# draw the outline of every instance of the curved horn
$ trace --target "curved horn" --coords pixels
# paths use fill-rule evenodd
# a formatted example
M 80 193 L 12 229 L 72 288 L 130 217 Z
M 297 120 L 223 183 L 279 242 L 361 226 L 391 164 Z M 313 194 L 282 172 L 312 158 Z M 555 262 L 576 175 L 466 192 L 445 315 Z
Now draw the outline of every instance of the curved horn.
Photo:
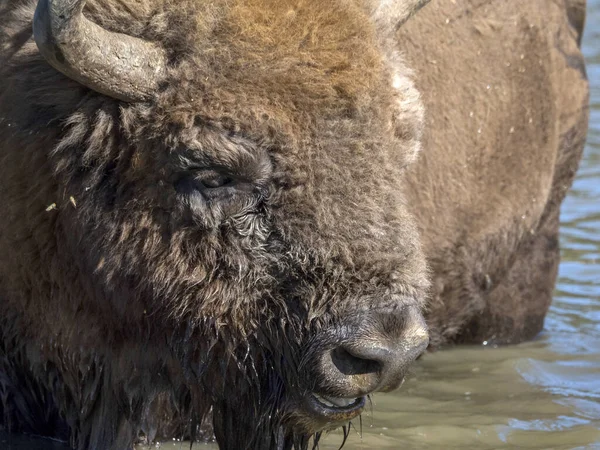
M 86 0 L 39 0 L 34 16 L 33 27 L 33 36 L 41 54 L 54 68 L 76 81 L 98 92 L 128 102 L 148 100 L 157 89 L 159 81 L 165 74 L 166 56 L 164 50 L 151 43 L 135 37 L 106 30 L 85 18 L 82 13 Z

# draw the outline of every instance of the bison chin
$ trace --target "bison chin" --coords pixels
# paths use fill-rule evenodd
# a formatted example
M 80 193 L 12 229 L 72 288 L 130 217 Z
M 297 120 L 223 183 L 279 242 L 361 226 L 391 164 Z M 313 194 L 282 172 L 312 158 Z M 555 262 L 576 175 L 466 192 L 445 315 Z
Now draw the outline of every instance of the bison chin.
M 211 352 L 213 357 L 196 365 L 200 370 L 193 370 L 192 379 L 189 380 L 195 412 L 197 416 L 207 412 L 212 415 L 213 433 L 221 449 L 271 450 L 295 449 L 302 450 L 310 448 L 318 442 L 320 428 L 306 416 L 301 413 L 303 406 L 302 399 L 308 395 L 307 382 L 299 377 L 300 362 L 298 356 L 302 354 L 302 344 L 295 340 L 297 333 L 276 333 L 270 327 L 271 334 L 262 334 L 229 351 L 215 347 Z M 202 367 L 211 367 L 210 371 L 204 372 Z
M 409 366 L 428 346 L 427 329 L 419 307 L 406 303 L 394 309 L 377 309 L 355 313 L 333 325 L 322 326 L 305 333 L 285 331 L 275 332 L 276 327 L 265 327 L 262 335 L 239 350 L 227 354 L 234 355 L 228 362 L 221 360 L 222 371 L 213 371 L 204 382 L 212 400 L 214 433 L 221 448 L 273 450 L 286 449 L 306 449 L 317 444 L 322 431 L 344 426 L 361 414 L 371 393 L 392 390 L 400 386 Z M 309 343 L 302 343 L 298 337 L 304 335 L 311 336 Z M 201 405 L 198 410 L 206 410 L 206 405 Z M 214 354 L 223 355 L 224 351 L 220 350 Z
M 211 380 L 212 400 L 212 419 L 214 435 L 221 449 L 274 450 L 307 450 L 316 446 L 324 429 L 344 425 L 361 413 L 365 403 L 364 398 L 351 408 L 342 408 L 335 414 L 331 411 L 318 411 L 315 394 L 306 387 L 309 382 L 298 377 L 298 364 L 293 357 L 294 351 L 289 351 L 290 360 L 281 353 L 274 360 L 264 355 L 251 356 L 246 354 L 244 363 L 230 362 L 228 374 L 219 380 Z M 196 411 L 206 411 L 205 398 L 201 396 Z M 281 347 L 275 351 L 285 350 Z M 272 363 L 279 360 L 279 364 Z

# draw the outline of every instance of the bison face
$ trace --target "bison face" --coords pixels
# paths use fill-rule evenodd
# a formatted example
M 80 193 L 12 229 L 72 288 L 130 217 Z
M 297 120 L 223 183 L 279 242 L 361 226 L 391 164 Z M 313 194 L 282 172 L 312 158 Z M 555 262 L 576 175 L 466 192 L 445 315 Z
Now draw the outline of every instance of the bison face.
M 76 208 L 60 211 L 59 225 L 66 230 L 59 251 L 76 266 L 84 297 L 82 309 L 92 325 L 89 332 L 108 366 L 154 371 L 138 394 L 189 391 L 188 403 L 201 417 L 212 408 L 216 435 L 223 448 L 303 448 L 311 434 L 340 425 L 361 413 L 367 394 L 398 388 L 409 365 L 427 346 L 427 332 L 421 313 L 427 281 L 418 236 L 402 197 L 403 172 L 418 150 L 422 114 L 418 97 L 389 44 L 387 17 L 401 23 L 421 2 L 351 2 L 237 1 L 215 6 L 189 0 L 175 6 L 166 1 L 153 8 L 147 27 L 114 22 L 120 5 L 99 1 L 82 16 L 83 2 L 40 2 L 35 24 L 36 42 L 50 63 L 69 77 L 103 94 L 88 93 L 72 107 L 51 159 L 59 191 L 67 192 Z M 139 37 L 115 35 L 114 31 L 138 30 Z M 135 67 L 123 67 L 122 54 L 130 55 Z M 114 377 L 127 380 L 126 368 Z

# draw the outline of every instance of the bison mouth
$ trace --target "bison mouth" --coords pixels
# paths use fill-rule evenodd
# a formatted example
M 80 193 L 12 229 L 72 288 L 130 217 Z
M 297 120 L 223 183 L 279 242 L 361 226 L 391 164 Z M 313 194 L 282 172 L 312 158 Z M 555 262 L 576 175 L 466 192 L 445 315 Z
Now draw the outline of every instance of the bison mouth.
M 307 397 L 306 402 L 306 406 L 308 410 L 314 418 L 318 418 L 329 425 L 334 426 L 338 424 L 352 419 L 361 414 L 366 404 L 366 397 L 350 398 L 344 398 L 321 395 L 314 393 Z

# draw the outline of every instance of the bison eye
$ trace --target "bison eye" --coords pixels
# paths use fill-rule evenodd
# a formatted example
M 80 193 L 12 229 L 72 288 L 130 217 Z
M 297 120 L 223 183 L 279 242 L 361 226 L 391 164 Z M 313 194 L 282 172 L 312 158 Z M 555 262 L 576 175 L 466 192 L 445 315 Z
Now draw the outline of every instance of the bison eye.
M 203 170 L 198 172 L 194 175 L 194 179 L 203 185 L 206 189 L 214 189 L 227 186 L 232 185 L 234 181 L 232 177 L 212 170 Z
M 229 215 L 237 213 L 243 206 L 248 204 L 248 198 L 257 194 L 257 188 L 253 182 L 240 175 L 234 174 L 225 169 L 203 168 L 185 170 L 179 174 L 174 185 L 176 191 L 180 197 L 191 209 L 194 213 L 202 215 L 206 214 L 206 208 L 216 207 L 220 214 Z
M 180 193 L 189 195 L 192 194 L 201 194 L 208 198 L 218 197 L 229 192 L 237 190 L 242 182 L 236 177 L 220 171 L 212 169 L 196 169 L 183 172 L 175 184 L 176 190 Z

